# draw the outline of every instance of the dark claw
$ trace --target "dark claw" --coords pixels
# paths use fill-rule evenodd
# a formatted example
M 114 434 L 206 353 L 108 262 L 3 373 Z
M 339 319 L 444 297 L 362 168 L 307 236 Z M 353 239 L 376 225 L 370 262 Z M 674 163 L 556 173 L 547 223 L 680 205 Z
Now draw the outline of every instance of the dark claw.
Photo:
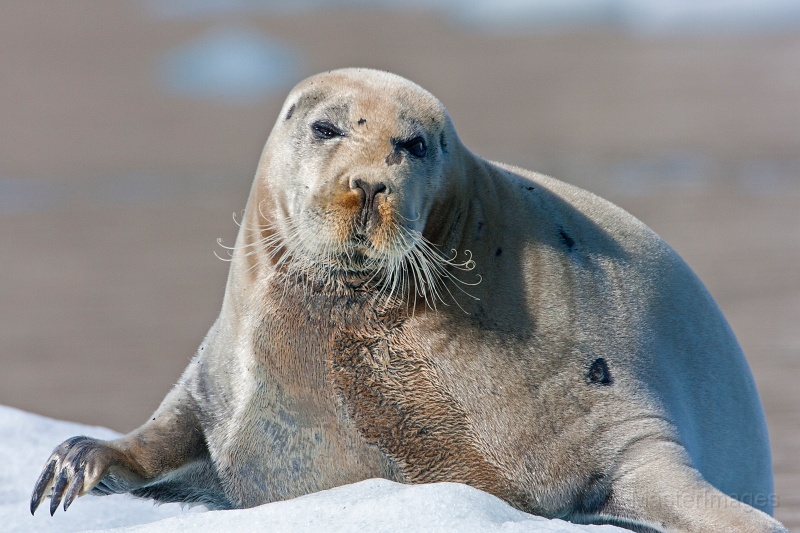
M 53 490 L 50 503 L 50 513 L 52 517 L 62 499 L 64 490 L 67 486 L 69 481 L 66 467 L 60 471 L 60 472 L 56 480 Z
M 84 477 L 83 469 L 81 467 L 77 472 L 75 477 L 65 496 L 63 506 L 63 510 L 66 512 L 69 507 L 83 487 Z
M 50 494 L 50 513 L 52 516 L 62 503 L 65 512 L 87 487 L 91 488 L 97 481 L 93 474 L 87 473 L 86 469 L 90 468 L 92 472 L 102 469 L 107 470 L 113 461 L 112 452 L 103 444 L 95 439 L 81 436 L 76 436 L 65 441 L 55 449 L 35 484 L 30 503 L 31 514 L 35 513 L 42 501 L 47 495 L 48 489 L 52 487 Z
M 31 497 L 30 506 L 31 515 L 33 515 L 40 504 L 43 498 L 46 488 L 52 479 L 56 468 L 56 459 L 51 459 L 46 466 L 40 475 L 35 485 L 35 487 Z

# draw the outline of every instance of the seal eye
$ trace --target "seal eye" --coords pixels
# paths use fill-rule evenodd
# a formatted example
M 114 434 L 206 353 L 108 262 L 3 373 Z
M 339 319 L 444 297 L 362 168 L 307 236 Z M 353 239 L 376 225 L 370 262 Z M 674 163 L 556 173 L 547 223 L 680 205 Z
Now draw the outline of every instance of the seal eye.
M 322 120 L 312 123 L 311 128 L 314 137 L 319 140 L 325 140 L 337 137 L 343 137 L 344 133 L 330 122 Z
M 411 155 L 418 158 L 421 158 L 425 156 L 427 152 L 427 147 L 424 139 L 420 135 L 402 144 L 402 148 L 408 152 Z

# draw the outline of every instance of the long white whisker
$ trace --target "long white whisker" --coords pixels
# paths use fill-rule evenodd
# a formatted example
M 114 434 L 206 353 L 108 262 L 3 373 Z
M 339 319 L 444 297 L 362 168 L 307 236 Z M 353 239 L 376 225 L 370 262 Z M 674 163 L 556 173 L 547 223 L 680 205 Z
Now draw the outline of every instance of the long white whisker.
M 289 285 L 300 288 L 305 299 L 318 290 L 335 290 L 341 280 L 339 276 L 348 272 L 352 265 L 357 265 L 357 273 L 363 279 L 358 283 L 367 289 L 373 301 L 384 310 L 404 304 L 407 312 L 414 316 L 418 299 L 424 301 L 426 306 L 435 312 L 439 304 L 448 305 L 451 300 L 464 311 L 450 285 L 455 286 L 460 293 L 474 300 L 479 300 L 467 290 L 481 283 L 482 277 L 476 273 L 476 282 L 462 279 L 464 273 L 475 270 L 476 264 L 469 249 L 463 251 L 465 259 L 460 261 L 458 251 L 454 249 L 444 253 L 420 233 L 400 221 L 413 222 L 420 219 L 419 213 L 413 220 L 396 213 L 398 220 L 391 221 L 387 231 L 391 236 L 379 249 L 368 244 L 368 252 L 363 255 L 356 253 L 354 244 L 335 241 L 314 217 L 295 218 L 288 217 L 280 221 L 273 221 L 265 215 L 263 202 L 256 207 L 263 223 L 257 224 L 238 220 L 235 212 L 233 218 L 242 232 L 249 232 L 252 239 L 241 238 L 232 246 L 225 246 L 219 238 L 217 244 L 227 252 L 225 258 L 214 252 L 217 257 L 226 261 L 258 255 L 261 259 L 253 261 L 252 269 L 264 261 L 274 261 L 273 267 L 289 276 L 284 283 L 282 301 L 286 297 Z

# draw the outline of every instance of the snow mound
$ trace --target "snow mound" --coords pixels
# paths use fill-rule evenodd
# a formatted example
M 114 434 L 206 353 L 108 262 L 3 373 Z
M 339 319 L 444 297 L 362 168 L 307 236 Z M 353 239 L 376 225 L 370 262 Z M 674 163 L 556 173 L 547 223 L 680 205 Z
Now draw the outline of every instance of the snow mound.
M 177 504 L 155 505 L 151 502 L 121 495 L 103 497 L 87 496 L 78 499 L 66 513 L 60 510 L 50 518 L 45 501 L 33 518 L 28 509 L 30 493 L 41 468 L 54 447 L 65 439 L 75 435 L 85 435 L 106 439 L 118 436 L 111 430 L 54 420 L 0 405 L 0 482 L 0 523 L 5 532 L 54 531 L 62 532 L 101 531 L 161 533 L 208 531 L 215 533 L 237 533 L 260 530 L 280 532 L 303 531 L 354 532 L 450 532 L 612 532 L 624 530 L 610 526 L 580 526 L 559 520 L 550 520 L 520 512 L 493 496 L 463 484 L 443 483 L 424 485 L 404 485 L 381 479 L 373 479 L 251 509 L 224 511 L 205 511 L 201 508 L 183 509 Z
M 440 483 L 425 485 L 404 485 L 381 479 L 373 479 L 285 501 L 269 504 L 253 509 L 188 514 L 121 530 L 126 532 L 169 533 L 177 532 L 212 531 L 216 533 L 240 533 L 244 531 L 320 531 L 388 533 L 399 532 L 532 532 L 621 531 L 611 526 L 579 526 L 559 520 L 551 520 L 530 515 L 512 508 L 498 498 L 465 485 L 452 483 Z

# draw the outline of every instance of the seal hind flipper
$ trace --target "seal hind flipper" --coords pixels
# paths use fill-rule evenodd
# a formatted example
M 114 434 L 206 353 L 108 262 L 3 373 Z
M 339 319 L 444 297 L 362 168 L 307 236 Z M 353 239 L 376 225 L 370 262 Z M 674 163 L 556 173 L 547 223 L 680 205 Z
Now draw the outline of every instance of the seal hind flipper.
M 739 531 L 751 533 L 789 533 L 783 526 L 765 513 L 727 495 L 713 486 L 704 479 L 699 471 L 692 467 L 684 449 L 676 442 L 658 439 L 645 439 L 629 450 L 625 457 L 626 467 L 614 481 L 611 495 L 601 510 L 600 516 L 607 517 L 594 523 L 605 523 L 647 532 L 676 531 Z

